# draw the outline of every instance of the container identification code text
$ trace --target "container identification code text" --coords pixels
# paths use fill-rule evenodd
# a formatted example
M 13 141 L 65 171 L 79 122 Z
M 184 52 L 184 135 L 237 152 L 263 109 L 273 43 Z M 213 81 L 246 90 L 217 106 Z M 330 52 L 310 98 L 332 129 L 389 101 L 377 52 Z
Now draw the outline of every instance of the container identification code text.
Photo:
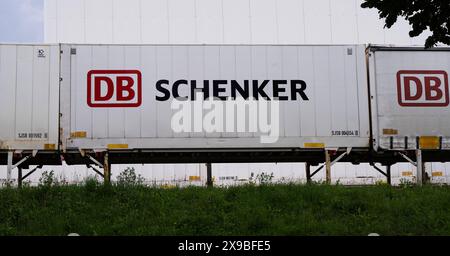
M 331 135 L 334 136 L 357 136 L 359 135 L 359 131 L 357 130 L 336 130 L 332 131 Z
M 48 137 L 48 133 L 35 133 L 27 132 L 29 133 L 24 132 L 26 133 L 18 133 L 18 138 L 21 139 L 47 139 Z

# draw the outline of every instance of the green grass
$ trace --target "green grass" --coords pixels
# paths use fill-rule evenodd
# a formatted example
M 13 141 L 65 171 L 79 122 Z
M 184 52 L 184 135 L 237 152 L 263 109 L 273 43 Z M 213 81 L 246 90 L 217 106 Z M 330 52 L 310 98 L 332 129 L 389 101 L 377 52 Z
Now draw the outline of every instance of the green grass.
M 74 232 L 84 235 L 365 235 L 374 232 L 384 235 L 450 235 L 450 188 L 433 186 L 392 188 L 386 186 L 364 187 L 352 187 L 317 185 L 280 185 L 248 186 L 210 189 L 197 187 L 166 189 L 162 189 L 139 186 L 104 186 L 91 181 L 83 186 L 44 186 L 19 189 L 8 188 L 0 189 L 0 235 L 65 235 Z

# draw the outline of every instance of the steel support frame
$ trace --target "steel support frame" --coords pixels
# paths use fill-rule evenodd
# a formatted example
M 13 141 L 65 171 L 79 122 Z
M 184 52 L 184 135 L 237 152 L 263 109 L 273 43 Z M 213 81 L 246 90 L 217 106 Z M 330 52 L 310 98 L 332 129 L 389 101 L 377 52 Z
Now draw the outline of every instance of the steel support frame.
M 80 150 L 81 154 L 83 155 L 95 165 L 101 168 L 103 168 L 103 174 L 99 169 L 95 168 L 92 164 L 86 164 L 87 167 L 91 169 L 96 173 L 103 178 L 104 182 L 104 184 L 110 184 L 111 182 L 111 164 L 109 160 L 109 153 L 107 150 L 104 154 L 103 159 L 103 163 L 102 163 L 95 158 L 87 154 Z
M 109 160 L 109 153 L 107 150 L 104 155 L 104 162 L 103 166 L 104 174 L 103 176 L 104 180 L 104 184 L 107 185 L 111 184 L 111 164 Z
M 351 152 L 351 148 L 347 148 L 346 152 L 345 152 L 341 154 L 333 160 L 331 161 L 330 151 L 332 150 L 328 149 L 325 149 L 325 163 L 323 164 L 312 173 L 311 172 L 311 164 L 307 162 L 305 166 L 306 173 L 307 183 L 311 183 L 312 179 L 312 177 L 325 167 L 326 169 L 326 182 L 327 184 L 331 184 L 331 167 L 340 160 Z
M 204 164 L 206 165 L 207 173 L 207 179 L 206 186 L 209 187 L 213 187 L 212 172 L 212 165 L 213 164 L 209 163 Z
M 416 183 L 418 186 L 422 186 L 424 182 L 424 177 L 425 171 L 424 164 L 422 156 L 422 151 L 421 149 L 417 149 L 416 151 L 415 149 L 416 161 L 414 161 L 406 155 L 404 153 L 400 152 L 399 153 L 402 157 L 413 165 L 416 166 Z
M 28 173 L 23 177 L 22 176 L 22 169 L 20 165 L 29 159 L 36 156 L 36 155 L 38 151 L 37 150 L 33 150 L 31 155 L 28 155 L 21 159 L 13 165 L 13 161 L 14 151 L 8 151 L 7 156 L 7 184 L 11 184 L 12 171 L 16 168 L 18 168 L 18 180 L 17 178 L 18 183 L 18 187 L 22 187 L 22 181 L 38 169 L 42 168 L 42 165 L 38 166 Z
M 390 185 L 392 185 L 391 176 L 391 165 L 387 165 L 386 168 L 386 172 L 382 171 L 379 167 L 375 166 L 374 162 L 369 164 L 377 171 L 385 176 L 387 180 L 387 184 Z
M 19 168 L 19 177 L 18 181 L 20 182 L 19 185 L 20 188 L 22 185 L 23 180 L 25 180 L 27 178 L 36 171 L 42 168 L 43 166 L 44 165 L 40 165 L 38 166 L 37 166 L 22 177 L 22 170 L 23 169 Z

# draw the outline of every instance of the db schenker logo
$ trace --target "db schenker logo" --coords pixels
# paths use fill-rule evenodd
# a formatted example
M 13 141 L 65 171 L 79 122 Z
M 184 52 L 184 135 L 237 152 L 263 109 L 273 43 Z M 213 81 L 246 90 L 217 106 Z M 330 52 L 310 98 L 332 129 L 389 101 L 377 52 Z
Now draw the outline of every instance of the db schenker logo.
M 90 70 L 87 75 L 87 104 L 91 107 L 139 107 L 142 102 L 142 75 L 140 71 L 136 70 Z
M 449 105 L 449 89 L 447 72 L 440 70 L 427 71 L 421 70 L 402 70 L 397 72 L 397 93 L 399 105 L 405 107 L 445 107 Z

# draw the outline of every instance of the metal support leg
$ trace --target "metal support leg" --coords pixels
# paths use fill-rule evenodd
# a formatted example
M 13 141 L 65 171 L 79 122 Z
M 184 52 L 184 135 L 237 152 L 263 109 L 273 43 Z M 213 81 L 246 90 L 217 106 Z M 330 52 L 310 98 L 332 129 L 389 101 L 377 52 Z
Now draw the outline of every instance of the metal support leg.
M 213 186 L 212 175 L 212 167 L 211 163 L 206 163 L 207 173 L 207 181 L 206 183 L 207 187 L 211 187 Z
M 22 180 L 23 182 L 22 173 L 22 168 L 20 167 L 18 167 L 18 180 L 17 178 L 18 182 L 18 188 L 21 188 L 22 186 Z
M 11 180 L 11 174 L 13 167 L 13 152 L 11 151 L 9 151 L 7 157 L 7 183 L 10 184 Z
M 423 183 L 423 173 L 424 167 L 422 159 L 422 153 L 420 149 L 419 148 L 416 152 L 417 166 L 417 174 L 416 172 L 417 185 L 421 186 Z
M 331 184 L 331 160 L 330 155 L 328 150 L 325 150 L 325 159 L 326 175 L 326 182 L 327 184 Z
M 107 185 L 107 184 L 109 185 L 111 181 L 110 179 L 111 177 L 111 164 L 109 162 L 109 154 L 107 151 L 104 156 L 104 162 L 103 166 L 104 170 L 104 184 Z
M 305 166 L 306 174 L 307 183 L 310 184 L 311 182 L 311 167 L 310 163 L 307 162 Z
M 392 185 L 391 178 L 391 165 L 387 165 L 386 167 L 386 171 L 387 183 L 388 185 Z

